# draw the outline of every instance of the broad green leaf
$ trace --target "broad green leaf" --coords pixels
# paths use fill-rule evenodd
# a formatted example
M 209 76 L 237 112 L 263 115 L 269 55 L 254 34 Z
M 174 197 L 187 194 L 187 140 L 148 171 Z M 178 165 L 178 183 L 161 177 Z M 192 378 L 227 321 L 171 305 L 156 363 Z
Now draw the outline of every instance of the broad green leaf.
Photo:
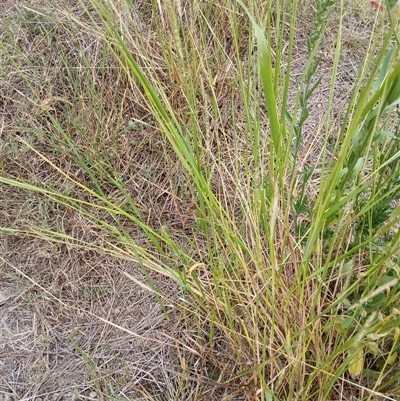
M 344 264 L 341 270 L 341 271 L 343 275 L 347 275 L 349 273 L 353 271 L 354 263 L 354 258 L 351 259 L 345 263 Z
M 398 355 L 397 352 L 392 353 L 394 354 L 389 355 L 389 357 L 387 359 L 387 364 L 389 365 L 393 365 L 396 361 L 398 359 Z
M 342 326 L 343 331 L 344 330 L 348 329 L 353 321 L 354 320 L 350 317 L 348 317 L 344 319 L 341 326 Z
M 398 0 L 387 0 L 388 5 L 390 9 L 393 9 L 396 5 L 398 2 Z
M 362 157 L 360 157 L 357 161 L 351 174 L 351 179 L 354 179 L 360 172 L 363 166 L 364 162 L 364 158 Z
M 339 178 L 341 178 L 347 174 L 348 172 L 348 168 L 346 167 L 342 169 L 341 170 L 339 174 Z
M 391 47 L 387 52 L 384 58 L 379 74 L 375 83 L 373 87 L 374 92 L 378 90 L 381 86 L 388 72 L 388 68 L 390 65 L 390 61 L 392 56 L 395 49 L 395 47 Z
M 377 309 L 383 305 L 386 301 L 387 299 L 386 297 L 382 292 L 371 299 L 366 305 L 366 311 L 369 312 L 370 312 Z
M 393 275 L 386 274 L 382 276 L 381 276 L 378 281 L 377 286 L 385 285 L 386 284 L 392 282 L 393 278 L 394 278 Z
M 373 140 L 375 141 L 379 141 L 383 139 L 389 138 L 396 139 L 400 139 L 400 138 L 393 133 L 393 132 L 382 130 L 375 135 Z

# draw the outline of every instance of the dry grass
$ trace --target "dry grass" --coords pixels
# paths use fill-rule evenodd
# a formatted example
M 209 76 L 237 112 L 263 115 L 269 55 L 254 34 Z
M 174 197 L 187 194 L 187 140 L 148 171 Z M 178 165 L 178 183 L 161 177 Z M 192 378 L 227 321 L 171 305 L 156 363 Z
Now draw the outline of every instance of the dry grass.
M 216 329 L 212 353 L 207 340 L 208 324 L 177 310 L 175 301 L 183 297 L 182 288 L 166 274 L 144 272 L 139 264 L 134 263 L 122 246 L 111 257 L 81 245 L 71 237 L 103 249 L 112 243 L 111 233 L 90 225 L 78 212 L 38 194 L 3 186 L 0 190 L 0 226 L 13 228 L 20 233 L 0 236 L 0 400 L 231 400 L 257 400 L 257 379 L 250 374 L 238 377 L 232 342 Z M 113 203 L 124 204 L 124 198 L 109 177 L 123 183 L 125 189 L 135 200 L 141 218 L 155 230 L 164 229 L 196 259 L 201 260 L 208 251 L 199 234 L 190 240 L 197 220 L 193 193 L 178 158 L 156 128 L 156 124 L 141 96 L 104 43 L 89 31 L 90 23 L 77 2 L 52 2 L 53 9 L 43 0 L 25 1 L 1 3 L 0 33 L 3 38 L 2 60 L 11 59 L 0 71 L 0 173 L 38 186 L 44 184 L 61 193 L 95 203 L 96 199 L 78 188 L 17 139 L 22 138 L 76 181 L 88 186 L 93 184 L 88 169 Z M 369 47 L 369 31 L 373 25 L 374 13 L 361 2 L 349 2 L 344 19 L 343 55 L 338 71 L 337 86 L 333 101 L 331 132 L 325 133 L 324 120 L 329 95 L 338 15 L 331 15 L 319 72 L 323 81 L 310 101 L 310 118 L 305 125 L 300 169 L 318 164 L 326 136 L 335 139 L 358 69 Z M 213 191 L 240 220 L 236 210 L 241 197 L 235 192 L 236 178 L 229 175 L 233 154 L 248 147 L 246 140 L 238 141 L 233 136 L 245 138 L 245 120 L 234 85 L 236 71 L 230 66 L 228 54 L 216 54 L 215 93 L 220 113 L 212 116 L 210 88 L 204 79 L 197 124 L 215 137 L 208 140 L 209 153 L 227 164 L 213 178 Z M 191 114 L 180 88 L 179 76 L 166 76 L 164 45 L 155 41 L 157 28 L 147 2 L 137 4 L 137 30 L 153 58 L 140 61 L 158 75 L 180 122 L 189 123 Z M 302 11 L 296 36 L 293 70 L 293 81 L 301 75 L 307 55 L 306 39 L 312 28 L 313 20 L 310 6 Z M 353 386 L 341 381 L 332 395 L 334 400 L 365 399 L 363 386 Z M 155 247 L 139 228 L 127 220 L 122 222 L 126 234 L 137 244 L 151 250 Z M 303 327 L 307 312 L 294 301 L 289 307 L 281 297 L 288 317 L 298 314 L 298 326 Z M 61 132 L 67 132 L 86 159 L 86 165 L 81 163 Z M 163 302 L 142 283 L 148 283 L 149 275 L 156 288 L 163 290 Z M 55 230 L 67 236 L 50 242 L 44 238 L 46 230 Z M 214 283 L 199 264 L 197 273 L 206 288 Z M 316 170 L 309 196 L 314 199 L 318 195 L 319 176 Z M 93 215 L 112 224 L 112 219 L 104 211 L 93 208 Z M 243 360 L 253 357 L 243 341 Z M 288 287 L 296 273 L 286 269 Z M 165 250 L 166 259 L 174 260 L 174 250 Z M 38 232 L 37 238 L 22 233 L 33 229 Z M 232 106 L 237 114 L 234 123 L 230 117 Z M 271 373 L 271 380 L 282 362 L 277 358 L 276 371 Z M 54 124 L 55 119 L 63 125 L 62 130 Z M 307 289 L 312 301 L 312 284 Z M 81 30 L 75 29 L 78 21 L 83 25 Z M 292 324 L 282 318 L 283 326 Z M 173 27 L 165 26 L 168 35 Z M 318 347 L 318 338 L 312 345 Z

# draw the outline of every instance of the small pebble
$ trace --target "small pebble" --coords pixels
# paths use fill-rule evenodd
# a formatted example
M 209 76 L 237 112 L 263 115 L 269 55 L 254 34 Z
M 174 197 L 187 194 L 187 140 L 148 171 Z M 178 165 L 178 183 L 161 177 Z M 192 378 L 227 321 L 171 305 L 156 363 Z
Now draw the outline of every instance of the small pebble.
M 93 391 L 91 393 L 90 391 L 89 397 L 92 398 L 96 398 L 97 397 L 97 393 Z

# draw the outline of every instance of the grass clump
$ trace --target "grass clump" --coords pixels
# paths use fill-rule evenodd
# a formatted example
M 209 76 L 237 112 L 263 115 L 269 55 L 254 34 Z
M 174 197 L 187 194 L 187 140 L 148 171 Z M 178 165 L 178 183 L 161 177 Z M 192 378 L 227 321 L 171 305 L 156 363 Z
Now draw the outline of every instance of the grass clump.
M 155 295 L 167 321 L 181 321 L 181 328 L 163 340 L 175 342 L 176 367 L 165 367 L 175 378 L 163 395 L 159 385 L 140 387 L 143 399 L 237 399 L 284 400 L 395 399 L 400 396 L 399 365 L 400 186 L 398 109 L 400 101 L 400 74 L 397 11 L 389 18 L 385 12 L 363 16 L 372 24 L 369 39 L 364 45 L 344 108 L 336 106 L 342 90 L 339 73 L 343 67 L 343 30 L 349 4 L 329 0 L 301 2 L 284 0 L 264 3 L 219 0 L 188 2 L 173 0 L 142 2 L 89 0 L 80 2 L 78 7 L 53 10 L 51 15 L 32 10 L 22 15 L 35 24 L 35 55 L 26 57 L 19 41 L 1 41 L 4 82 L 4 102 L 14 107 L 9 133 L 2 142 L 3 161 L 0 182 L 5 189 L 3 203 L 13 196 L 34 197 L 49 206 L 44 213 L 17 221 L 8 215 L 0 227 L 3 234 L 30 235 L 136 263 L 146 280 L 139 280 L 123 269 L 118 271 L 138 286 Z M 49 70 L 51 85 L 42 87 L 42 77 L 31 62 L 35 58 L 43 70 L 54 56 L 54 68 Z M 17 163 L 16 158 L 31 157 L 39 169 Z M 166 281 L 176 283 L 173 293 L 167 290 Z M 165 279 L 154 279 L 154 271 Z

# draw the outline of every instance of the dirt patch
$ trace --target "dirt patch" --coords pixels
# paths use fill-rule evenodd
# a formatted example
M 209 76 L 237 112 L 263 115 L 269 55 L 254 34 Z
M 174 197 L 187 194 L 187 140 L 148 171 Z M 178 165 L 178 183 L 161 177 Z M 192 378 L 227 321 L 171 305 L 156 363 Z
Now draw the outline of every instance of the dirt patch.
M 165 394 L 171 391 L 174 378 L 163 367 L 169 366 L 173 360 L 171 349 L 175 347 L 171 336 L 176 329 L 166 317 L 153 294 L 128 280 L 122 271 L 128 272 L 146 283 L 146 278 L 138 266 L 131 263 L 117 262 L 113 259 L 50 244 L 41 240 L 15 240 L 8 237 L 6 247 L 14 252 L 4 252 L 1 270 L 1 297 L 0 315 L 1 323 L 0 392 L 2 399 L 19 400 L 29 400 L 128 399 L 143 399 L 145 392 Z M 177 290 L 171 287 L 171 292 Z

